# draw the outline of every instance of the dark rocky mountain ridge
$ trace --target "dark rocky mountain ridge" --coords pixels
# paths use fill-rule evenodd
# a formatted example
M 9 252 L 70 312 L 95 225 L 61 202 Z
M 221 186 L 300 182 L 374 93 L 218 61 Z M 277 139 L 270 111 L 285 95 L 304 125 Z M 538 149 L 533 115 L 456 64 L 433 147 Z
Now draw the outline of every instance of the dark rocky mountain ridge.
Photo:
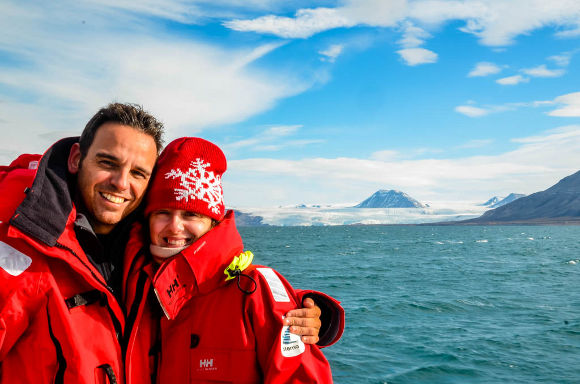
M 522 197 L 510 203 L 488 211 L 478 218 L 462 221 L 457 223 L 469 224 L 512 223 L 541 223 L 570 222 L 580 222 L 580 171 L 564 178 L 553 186 L 543 191 L 535 193 L 525 197 Z

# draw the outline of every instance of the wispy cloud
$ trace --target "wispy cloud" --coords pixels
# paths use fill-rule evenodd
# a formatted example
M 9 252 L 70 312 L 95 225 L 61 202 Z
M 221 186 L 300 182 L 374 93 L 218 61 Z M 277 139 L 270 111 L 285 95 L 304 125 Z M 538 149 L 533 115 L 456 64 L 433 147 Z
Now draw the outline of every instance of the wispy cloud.
M 317 8 L 315 9 L 304 9 L 298 10 L 293 18 L 269 15 L 249 20 L 237 19 L 224 22 L 224 26 L 237 31 L 255 32 L 265 34 L 270 34 L 285 38 L 307 38 L 317 33 L 327 30 L 342 27 L 353 27 L 355 23 L 342 15 L 337 9 L 327 8 Z
M 561 76 L 566 72 L 562 69 L 548 69 L 545 64 L 532 68 L 526 69 L 524 69 L 521 71 L 527 75 L 534 77 L 557 77 Z
M 577 22 L 576 24 L 576 27 L 574 28 L 561 31 L 557 32 L 556 35 L 557 36 L 564 38 L 573 38 L 579 36 L 580 36 L 580 25 L 579 27 Z
M 423 64 L 433 63 L 437 62 L 438 56 L 436 53 L 424 48 L 409 48 L 396 51 L 402 58 L 406 63 L 407 65 L 412 66 Z
M 489 145 L 493 143 L 495 141 L 492 139 L 475 139 L 467 142 L 461 145 L 457 146 L 457 148 L 464 149 L 477 148 L 481 148 Z
M 521 75 L 515 75 L 496 80 L 496 84 L 497 83 L 501 85 L 516 85 L 521 83 L 525 83 L 529 82 L 529 78 L 525 77 Z
M 227 27 L 240 31 L 248 31 L 271 34 L 286 38 L 307 38 L 317 33 L 336 28 L 364 25 L 383 27 L 392 27 L 405 20 L 410 20 L 428 25 L 435 26 L 454 20 L 462 20 L 466 23 L 460 30 L 477 36 L 484 45 L 495 46 L 504 46 L 512 44 L 514 39 L 518 36 L 546 26 L 557 25 L 562 28 L 556 34 L 562 37 L 577 36 L 580 32 L 580 2 L 565 0 L 552 0 L 548 8 L 544 0 L 513 1 L 479 0 L 452 1 L 438 0 L 420 0 L 416 1 L 346 0 L 343 6 L 332 8 L 299 9 L 293 18 L 270 15 L 252 19 L 237 19 L 224 23 Z
M 301 160 L 251 159 L 230 162 L 230 175 L 234 180 L 252 174 L 255 180 L 265 178 L 271 183 L 274 178 L 283 184 L 277 184 L 290 201 L 311 201 L 322 203 L 337 203 L 357 200 L 380 188 L 400 189 L 423 201 L 483 199 L 495 195 L 513 192 L 531 193 L 548 188 L 561 178 L 577 171 L 580 163 L 580 126 L 575 125 L 548 131 L 532 137 L 513 139 L 519 146 L 513 150 L 494 156 L 475 156 L 460 158 L 408 160 L 398 160 L 395 153 L 384 152 L 384 160 L 380 160 L 380 152 L 374 159 L 340 158 L 306 158 Z M 310 194 L 302 189 L 306 185 L 314 192 Z M 257 185 L 253 193 L 262 193 Z M 295 199 L 291 196 L 300 196 L 300 200 Z M 485 140 L 477 144 L 488 144 Z M 344 200 L 327 200 L 328 198 Z
M 397 42 L 405 48 L 413 48 L 418 47 L 424 44 L 426 39 L 430 38 L 431 34 L 419 27 L 408 21 L 403 23 L 401 29 L 403 32 L 403 37 Z
M 298 139 L 290 140 L 288 137 L 296 134 L 302 127 L 302 125 L 278 125 L 268 127 L 259 133 L 252 137 L 228 143 L 223 146 L 226 151 L 231 152 L 246 148 L 251 148 L 255 151 L 278 151 L 285 148 L 294 147 L 301 147 L 312 144 L 320 143 L 324 141 L 320 139 Z
M 412 66 L 423 64 L 435 63 L 439 56 L 433 51 L 420 47 L 426 42 L 424 40 L 432 36 L 423 29 L 408 21 L 403 23 L 402 24 L 403 36 L 398 42 L 402 47 L 403 49 L 397 51 L 406 64 Z
M 576 92 L 560 96 L 554 99 L 555 103 L 563 106 L 548 113 L 550 116 L 567 117 L 580 117 L 580 92 Z
M 345 2 L 344 6 L 333 8 L 309 8 L 299 9 L 292 18 L 273 15 L 262 16 L 254 19 L 236 19 L 224 22 L 224 26 L 234 30 L 274 35 L 285 38 L 308 38 L 315 34 L 331 29 L 363 25 L 387 27 L 396 25 L 396 22 L 402 18 L 406 2 L 405 0 L 386 1 L 378 0 L 350 0 Z
M 28 140 L 37 132 L 80 132 L 89 117 L 100 107 L 112 101 L 131 102 L 142 104 L 166 124 L 169 139 L 186 134 L 191 134 L 215 125 L 235 123 L 272 108 L 281 99 L 300 93 L 312 86 L 315 79 L 303 79 L 286 69 L 279 68 L 269 71 L 263 68 L 254 68 L 255 61 L 279 48 L 282 43 L 241 46 L 234 48 L 168 36 L 159 25 L 137 13 L 116 13 L 114 18 L 110 17 L 111 9 L 97 1 L 88 3 L 74 2 L 59 5 L 51 2 L 40 2 L 23 9 L 8 2 L 0 6 L 0 23 L 6 33 L 0 34 L 0 49 L 9 52 L 18 65 L 14 67 L 4 62 L 0 77 L 0 83 L 16 92 L 1 93 L 0 109 L 11 112 L 2 115 L 11 117 L 0 123 L 4 132 L 19 132 L 29 130 L 30 136 L 22 134 L 10 139 L 4 136 L 0 148 L 34 151 L 43 151 L 45 142 Z M 179 6 L 187 6 L 188 2 L 171 2 L 177 13 L 185 12 Z M 141 12 L 155 14 L 152 1 Z M 133 10 L 130 2 L 122 2 L 116 6 Z M 45 112 L 61 110 L 61 116 Z M 45 116 L 35 120 L 33 116 Z
M 492 112 L 491 110 L 478 107 L 476 107 L 469 105 L 461 105 L 463 106 L 459 106 L 455 107 L 455 111 L 469 117 L 480 117 L 485 116 L 491 113 Z
M 497 65 L 493 63 L 487 62 L 480 62 L 468 73 L 468 77 L 482 77 L 491 75 L 499 73 L 503 69 Z
M 567 52 L 559 55 L 554 55 L 547 58 L 549 60 L 553 62 L 557 65 L 561 67 L 567 67 L 570 63 L 572 57 L 572 53 L 571 52 Z
M 382 151 L 378 151 L 371 154 L 371 159 L 375 160 L 384 161 L 390 161 L 399 159 L 403 156 L 402 155 L 399 151 L 391 150 L 380 150 Z
M 470 117 L 481 117 L 489 114 L 516 110 L 522 108 L 536 108 L 557 106 L 559 107 L 547 113 L 549 116 L 564 117 L 576 117 L 580 116 L 580 91 L 559 96 L 552 100 L 539 100 L 528 102 L 512 102 L 499 105 L 487 105 L 482 107 L 474 106 L 475 102 L 470 100 L 466 105 L 456 106 L 455 111 Z
M 321 60 L 323 61 L 327 61 L 333 63 L 338 57 L 343 52 L 344 46 L 340 44 L 334 44 L 330 46 L 325 50 L 321 51 L 318 53 L 322 55 Z
M 428 148 L 424 147 L 422 148 L 416 148 L 408 149 L 404 151 L 386 150 L 377 151 L 372 153 L 370 157 L 371 160 L 384 161 L 382 162 L 398 161 L 421 158 L 435 154 L 443 153 L 443 150 L 435 148 Z

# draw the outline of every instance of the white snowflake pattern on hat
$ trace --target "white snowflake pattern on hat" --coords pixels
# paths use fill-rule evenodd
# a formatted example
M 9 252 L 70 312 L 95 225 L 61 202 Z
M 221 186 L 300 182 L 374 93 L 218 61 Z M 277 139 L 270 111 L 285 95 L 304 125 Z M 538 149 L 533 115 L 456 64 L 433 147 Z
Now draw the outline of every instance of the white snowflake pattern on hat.
M 179 169 L 173 169 L 165 175 L 166 179 L 172 178 L 173 179 L 180 178 L 180 184 L 182 188 L 174 188 L 177 202 L 183 199 L 188 202 L 190 198 L 196 198 L 208 203 L 208 208 L 216 214 L 221 214 L 220 209 L 220 204 L 223 204 L 223 192 L 221 184 L 221 175 L 215 175 L 213 171 L 207 171 L 206 168 L 211 167 L 211 163 L 205 163 L 202 159 L 198 158 L 190 163 L 191 167 L 185 173 Z

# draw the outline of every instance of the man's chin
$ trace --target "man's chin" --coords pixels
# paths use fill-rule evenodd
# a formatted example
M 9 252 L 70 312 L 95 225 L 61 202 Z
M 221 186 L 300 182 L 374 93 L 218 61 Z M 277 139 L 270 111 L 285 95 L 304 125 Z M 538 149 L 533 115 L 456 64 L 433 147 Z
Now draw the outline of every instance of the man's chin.
M 119 213 L 106 213 L 102 214 L 96 215 L 95 220 L 92 222 L 93 228 L 96 233 L 103 234 L 109 233 L 126 215 Z

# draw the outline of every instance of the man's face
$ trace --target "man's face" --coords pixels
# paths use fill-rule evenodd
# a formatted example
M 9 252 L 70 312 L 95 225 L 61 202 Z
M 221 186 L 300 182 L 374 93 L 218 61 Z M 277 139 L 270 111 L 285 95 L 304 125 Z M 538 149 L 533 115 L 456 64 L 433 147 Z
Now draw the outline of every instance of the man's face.
M 81 164 L 80 159 L 81 155 L 79 147 L 76 143 L 71 150 L 68 166 L 71 173 L 77 173 L 77 187 L 87 212 L 88 218 L 96 234 L 107 234 L 125 217 L 139 205 L 145 193 L 157 156 L 156 144 L 152 137 L 134 128 L 116 123 L 105 123 L 96 132 L 94 140 Z

